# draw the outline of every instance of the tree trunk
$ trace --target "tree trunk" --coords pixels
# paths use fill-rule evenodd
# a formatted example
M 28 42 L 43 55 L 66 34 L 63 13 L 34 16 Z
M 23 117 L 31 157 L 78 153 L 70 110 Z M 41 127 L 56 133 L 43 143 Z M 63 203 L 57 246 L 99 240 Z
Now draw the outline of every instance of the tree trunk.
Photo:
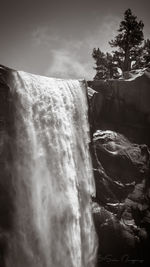
M 123 72 L 130 71 L 131 69 L 131 63 L 130 56 L 130 52 L 129 47 L 125 52 L 125 59 L 123 65 Z

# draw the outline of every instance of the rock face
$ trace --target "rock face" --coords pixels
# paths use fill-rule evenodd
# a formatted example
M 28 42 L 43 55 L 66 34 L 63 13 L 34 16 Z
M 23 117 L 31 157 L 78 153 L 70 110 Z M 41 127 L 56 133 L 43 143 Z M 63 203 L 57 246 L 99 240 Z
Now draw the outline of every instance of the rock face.
M 132 72 L 126 80 L 95 81 L 88 84 L 93 90 L 89 97 L 90 105 L 90 121 L 93 138 L 91 149 L 96 187 L 96 198 L 93 198 L 93 211 L 94 219 L 99 239 L 99 249 L 97 267 L 114 266 L 120 267 L 131 266 L 150 266 L 149 252 L 150 238 L 150 152 L 149 152 L 150 138 L 150 70 Z
M 98 129 L 102 129 L 105 130 L 110 129 L 122 133 L 134 142 L 142 143 L 146 143 L 150 145 L 150 95 L 150 69 L 145 70 L 132 72 L 129 79 L 123 80 L 94 81 L 88 83 L 97 93 L 95 93 L 91 100 L 91 111 L 93 122 L 94 131 Z
M 111 131 L 99 131 L 94 134 L 93 143 L 93 163 L 95 176 L 96 190 L 96 197 L 93 204 L 93 213 L 100 244 L 98 258 L 98 266 L 109 266 L 110 262 L 116 259 L 115 266 L 124 266 L 124 264 L 129 264 L 129 261 L 134 259 L 138 265 L 140 263 L 145 264 L 149 257 L 148 246 L 150 238 L 150 209 L 149 205 L 150 197 L 150 186 L 149 182 L 150 166 L 150 153 L 146 145 L 138 145 L 130 143 L 129 140 L 122 135 Z
M 102 131 L 98 130 L 94 135 L 93 142 L 94 146 L 94 150 L 96 157 L 96 165 L 98 161 L 101 166 L 102 171 L 102 166 L 108 179 L 108 185 L 110 180 L 115 187 L 110 189 L 116 195 L 115 199 L 118 201 L 121 201 L 125 199 L 129 192 L 128 191 L 132 191 L 135 185 L 139 183 L 148 176 L 149 172 L 149 164 L 150 156 L 148 148 L 146 145 L 139 145 L 133 144 L 127 139 L 122 135 L 115 132 L 109 131 Z M 115 188 L 119 188 L 117 192 L 115 192 Z M 94 168 L 98 169 L 95 165 Z M 111 181 L 109 178 L 111 176 Z M 118 194 L 120 190 L 120 195 Z

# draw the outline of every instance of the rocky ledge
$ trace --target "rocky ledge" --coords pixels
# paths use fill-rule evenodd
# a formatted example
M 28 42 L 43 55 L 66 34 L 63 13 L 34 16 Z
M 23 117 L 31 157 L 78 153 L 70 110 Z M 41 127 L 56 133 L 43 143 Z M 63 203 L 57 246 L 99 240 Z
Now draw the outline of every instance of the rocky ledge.
M 88 82 L 88 85 L 92 87 L 93 91 L 93 95 L 91 98 L 91 92 L 89 92 L 90 97 L 91 101 L 90 102 L 91 116 L 93 131 L 95 131 L 98 129 L 105 130 L 109 129 L 123 133 L 127 137 L 134 142 L 150 144 L 150 83 L 150 69 L 144 69 L 131 72 L 128 76 L 128 79 L 113 80 Z

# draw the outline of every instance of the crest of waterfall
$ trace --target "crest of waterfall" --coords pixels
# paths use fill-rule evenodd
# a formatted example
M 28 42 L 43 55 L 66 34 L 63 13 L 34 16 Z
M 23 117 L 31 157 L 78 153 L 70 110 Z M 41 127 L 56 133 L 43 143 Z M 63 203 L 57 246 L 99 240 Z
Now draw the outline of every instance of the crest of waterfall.
M 19 71 L 11 72 L 11 77 L 9 81 L 9 86 L 11 94 L 13 127 L 13 133 L 10 137 L 13 154 L 11 162 L 11 183 L 13 199 L 12 224 L 11 231 L 7 231 L 7 236 L 8 244 L 4 262 L 4 266 L 9 267 L 90 267 L 95 266 L 96 242 L 95 230 L 92 219 L 90 195 L 95 192 L 90 155 L 89 154 L 89 139 L 88 110 L 86 91 L 86 86 L 84 81 L 71 80 L 63 80 L 38 76 Z

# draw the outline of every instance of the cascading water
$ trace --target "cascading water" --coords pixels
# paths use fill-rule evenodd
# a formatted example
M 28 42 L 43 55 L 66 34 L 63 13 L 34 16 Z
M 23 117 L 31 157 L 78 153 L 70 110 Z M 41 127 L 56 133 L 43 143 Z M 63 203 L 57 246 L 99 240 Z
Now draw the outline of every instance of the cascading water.
M 85 85 L 83 81 L 69 80 L 61 80 L 33 75 L 22 72 L 12 72 L 9 84 L 11 94 L 13 126 L 13 130 L 9 137 L 11 144 L 11 148 L 13 155 L 8 167 L 11 171 L 11 196 L 13 208 L 11 212 L 12 224 L 11 229 L 7 229 L 5 236 L 7 236 L 7 247 L 3 261 L 4 266 L 9 267 L 91 267 L 95 266 L 96 239 L 91 212 L 90 195 L 94 193 L 94 185 L 91 164 L 88 147 L 89 137 L 89 129 L 87 115 L 87 102 Z

